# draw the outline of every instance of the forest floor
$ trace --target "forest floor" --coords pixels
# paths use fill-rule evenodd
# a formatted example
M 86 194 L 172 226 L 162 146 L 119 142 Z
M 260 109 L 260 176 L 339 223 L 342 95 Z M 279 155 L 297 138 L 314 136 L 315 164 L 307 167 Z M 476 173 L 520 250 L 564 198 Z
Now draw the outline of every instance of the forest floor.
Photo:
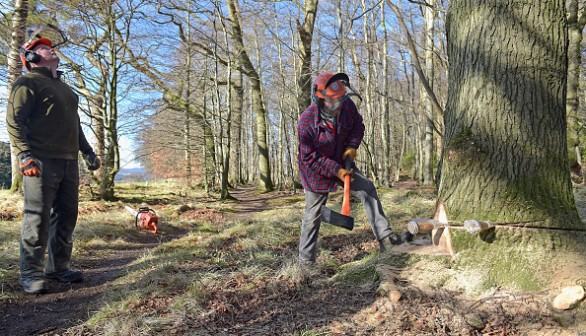
M 324 224 L 320 234 L 320 254 L 316 266 L 306 267 L 295 262 L 299 225 L 303 210 L 303 193 L 288 191 L 258 193 L 250 186 L 230 191 L 237 201 L 220 202 L 202 192 L 193 194 L 178 187 L 155 190 L 153 186 L 129 185 L 119 191 L 121 201 L 110 203 L 88 200 L 81 202 L 79 224 L 76 230 L 73 266 L 84 271 L 84 282 L 69 285 L 51 280 L 49 293 L 41 295 L 25 295 L 18 284 L 18 253 L 19 199 L 15 195 L 0 205 L 0 279 L 2 283 L 0 298 L 0 335 L 382 335 L 586 335 L 576 313 L 557 314 L 549 308 L 552 298 L 559 293 L 559 288 L 545 288 L 538 291 L 528 291 L 494 288 L 462 290 L 462 283 L 473 283 L 477 274 L 459 271 L 446 256 L 432 251 L 425 237 L 418 237 L 416 244 L 406 244 L 381 255 L 360 205 L 353 203 L 353 214 L 360 225 L 350 232 Z M 391 189 L 378 191 L 394 229 L 403 230 L 407 218 L 424 217 L 433 211 L 433 192 L 405 181 Z M 161 232 L 156 236 L 135 228 L 132 216 L 121 209 L 128 204 L 158 209 Z M 569 260 L 561 269 L 585 269 L 585 260 Z M 328 205 L 339 202 L 340 195 L 334 192 Z M 461 287 L 450 285 L 455 280 Z

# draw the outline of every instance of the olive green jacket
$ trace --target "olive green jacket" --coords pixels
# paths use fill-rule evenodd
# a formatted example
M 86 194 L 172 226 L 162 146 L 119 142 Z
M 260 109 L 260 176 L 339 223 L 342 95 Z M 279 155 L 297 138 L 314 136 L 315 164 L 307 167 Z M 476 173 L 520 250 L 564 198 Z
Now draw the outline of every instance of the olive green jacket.
M 59 78 L 53 78 L 49 67 L 36 67 L 15 81 L 9 96 L 6 117 L 8 133 L 12 144 L 15 148 L 17 154 L 28 150 L 35 156 L 42 158 L 77 160 L 79 151 L 85 154 L 93 151 L 82 130 L 78 113 L 78 96 L 72 89 Z

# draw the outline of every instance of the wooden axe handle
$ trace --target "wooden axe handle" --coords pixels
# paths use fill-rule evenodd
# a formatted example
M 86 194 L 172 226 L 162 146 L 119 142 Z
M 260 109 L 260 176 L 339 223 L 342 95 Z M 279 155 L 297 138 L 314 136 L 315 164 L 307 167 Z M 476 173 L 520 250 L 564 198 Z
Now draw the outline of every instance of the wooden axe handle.
M 346 175 L 344 179 L 344 192 L 342 204 L 341 214 L 346 216 L 350 216 L 351 209 L 350 206 L 350 193 L 351 175 Z M 351 167 L 351 160 L 347 157 L 346 156 L 345 165 L 345 169 L 350 171 Z

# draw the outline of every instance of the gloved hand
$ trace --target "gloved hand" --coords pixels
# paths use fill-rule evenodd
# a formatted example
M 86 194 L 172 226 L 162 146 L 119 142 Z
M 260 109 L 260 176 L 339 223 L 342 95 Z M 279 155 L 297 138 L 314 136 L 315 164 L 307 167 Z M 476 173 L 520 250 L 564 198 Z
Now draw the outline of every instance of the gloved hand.
M 356 148 L 351 147 L 347 147 L 344 152 L 342 158 L 343 159 L 344 159 L 348 156 L 352 162 L 353 162 L 357 154 L 357 152 Z
M 99 169 L 101 165 L 101 161 L 100 160 L 93 151 L 90 152 L 83 155 L 86 161 L 88 169 L 93 171 Z
M 41 176 L 41 162 L 36 158 L 32 155 L 30 151 L 25 151 L 18 154 L 19 164 L 19 168 L 22 174 L 26 176 L 33 177 L 37 177 Z
M 353 174 L 353 169 L 347 170 L 343 168 L 342 168 L 338 171 L 337 175 L 339 179 L 343 182 L 345 182 L 345 176 L 348 175 L 352 176 Z

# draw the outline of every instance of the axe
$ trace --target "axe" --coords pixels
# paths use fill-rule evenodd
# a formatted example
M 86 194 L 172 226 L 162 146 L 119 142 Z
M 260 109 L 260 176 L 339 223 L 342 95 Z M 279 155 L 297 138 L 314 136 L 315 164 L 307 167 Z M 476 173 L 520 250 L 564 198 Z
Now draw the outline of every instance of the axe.
M 350 193 L 351 175 L 346 175 L 344 182 L 344 193 L 343 197 L 341 214 L 334 211 L 330 209 L 323 205 L 321 209 L 321 220 L 324 222 L 347 229 L 352 231 L 354 224 L 354 218 L 350 216 Z M 345 164 L 345 169 L 350 171 L 352 164 L 350 158 L 346 157 Z

